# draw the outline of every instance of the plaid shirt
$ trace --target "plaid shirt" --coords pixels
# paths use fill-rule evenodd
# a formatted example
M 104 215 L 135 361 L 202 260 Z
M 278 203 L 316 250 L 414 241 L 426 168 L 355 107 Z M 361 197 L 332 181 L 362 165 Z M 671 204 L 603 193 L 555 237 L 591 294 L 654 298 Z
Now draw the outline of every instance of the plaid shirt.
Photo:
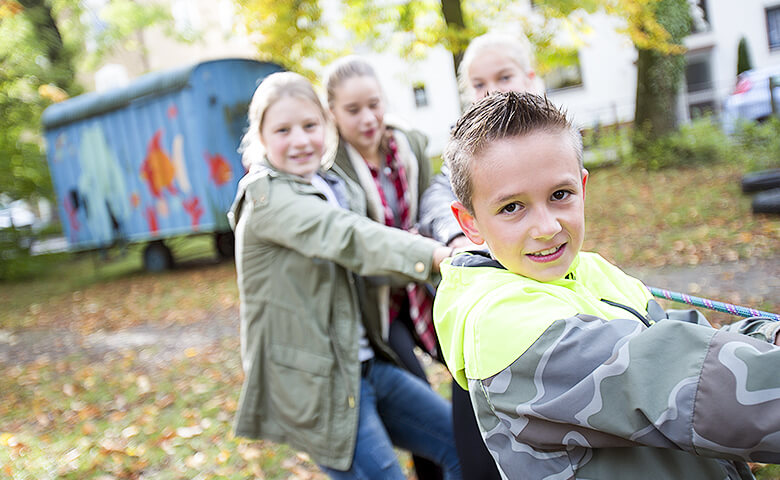
M 409 283 L 404 290 L 400 289 L 392 290 L 390 298 L 390 310 L 389 314 L 391 321 L 398 316 L 405 298 L 408 299 L 411 317 L 417 335 L 426 352 L 433 356 L 437 356 L 437 346 L 434 328 L 432 320 L 432 298 L 424 285 Z M 401 228 L 407 231 L 412 230 L 413 222 L 409 214 L 408 189 L 407 176 L 403 165 L 398 158 L 398 150 L 395 140 L 391 137 L 388 143 L 389 150 L 385 159 L 386 175 L 394 187 L 397 200 L 397 208 Z M 389 204 L 382 183 L 379 169 L 373 166 L 368 166 L 383 206 L 385 225 L 392 227 L 396 226 L 396 216 Z

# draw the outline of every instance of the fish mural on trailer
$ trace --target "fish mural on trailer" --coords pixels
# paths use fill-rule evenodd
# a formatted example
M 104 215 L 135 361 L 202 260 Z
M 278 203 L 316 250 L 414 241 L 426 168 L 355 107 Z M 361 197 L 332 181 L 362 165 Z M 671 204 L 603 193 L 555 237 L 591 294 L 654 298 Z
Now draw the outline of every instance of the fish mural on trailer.
M 207 152 L 205 154 L 205 158 L 209 168 L 209 176 L 214 183 L 218 186 L 221 186 L 229 182 L 232 178 L 232 170 L 229 164 L 221 154 L 217 153 L 212 155 Z
M 193 197 L 183 202 L 182 203 L 184 209 L 190 216 L 192 221 L 191 224 L 193 230 L 197 232 L 200 218 L 204 212 L 204 208 L 200 205 L 200 201 L 197 196 L 193 196 Z
M 174 166 L 176 183 L 182 193 L 188 194 L 192 189 L 185 163 L 184 148 L 184 140 L 182 134 L 178 134 L 173 138 L 172 149 L 172 161 Z
M 131 215 L 131 208 L 128 200 L 125 178 L 116 155 L 109 145 L 103 129 L 96 124 L 82 129 L 77 155 L 80 171 L 76 192 L 72 197 L 70 206 L 65 207 L 69 218 L 75 218 L 76 212 L 83 209 L 86 226 L 92 239 L 99 245 L 107 245 L 121 236 L 122 227 Z
M 168 155 L 162 148 L 161 144 L 162 130 L 157 130 L 154 135 L 147 148 L 147 154 L 141 166 L 140 172 L 142 180 L 146 181 L 153 196 L 161 199 L 163 189 L 167 189 L 170 193 L 174 195 L 178 193 L 176 188 L 173 183 L 175 176 L 176 170 L 173 163 Z

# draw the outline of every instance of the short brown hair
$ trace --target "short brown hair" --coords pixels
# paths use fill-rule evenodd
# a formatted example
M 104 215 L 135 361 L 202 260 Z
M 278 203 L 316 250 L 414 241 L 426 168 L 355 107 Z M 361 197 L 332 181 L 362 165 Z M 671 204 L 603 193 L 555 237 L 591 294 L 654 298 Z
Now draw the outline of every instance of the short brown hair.
M 528 135 L 535 132 L 547 132 L 552 133 L 569 132 L 581 167 L 582 167 L 582 140 L 578 129 L 574 127 L 564 111 L 555 106 L 546 97 L 529 93 L 509 92 L 498 92 L 487 96 L 471 105 L 459 119 L 451 132 L 450 139 L 443 154 L 443 158 L 450 170 L 450 178 L 454 194 L 469 212 L 473 213 L 471 170 L 471 164 L 476 156 L 495 141 L 507 138 Z

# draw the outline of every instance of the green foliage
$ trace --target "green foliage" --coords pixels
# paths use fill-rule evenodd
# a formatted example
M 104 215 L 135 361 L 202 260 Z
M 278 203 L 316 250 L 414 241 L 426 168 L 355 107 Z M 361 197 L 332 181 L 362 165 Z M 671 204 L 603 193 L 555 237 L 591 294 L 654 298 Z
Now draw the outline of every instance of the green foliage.
M 749 122 L 741 123 L 731 138 L 723 132 L 721 126 L 712 117 L 702 117 L 682 126 L 677 130 L 660 138 L 649 139 L 641 132 L 632 131 L 629 127 L 586 132 L 583 137 L 586 161 L 595 165 L 618 162 L 630 169 L 647 170 L 657 170 L 729 163 L 738 165 L 746 172 L 780 168 L 780 119 L 773 117 L 762 123 Z M 644 146 L 641 150 L 634 148 L 638 142 Z
M 11 227 L 11 228 L 0 229 L 0 283 L 30 279 L 51 268 L 63 260 L 64 254 L 58 254 L 30 256 L 30 247 L 35 235 L 28 229 L 19 229 Z
M 0 19 L 0 129 L 3 133 L 0 137 L 0 191 L 14 198 L 53 197 L 53 190 L 44 151 L 44 143 L 41 133 L 40 117 L 46 107 L 52 103 L 80 94 L 83 90 L 76 81 L 77 69 L 93 69 L 104 56 L 120 45 L 127 46 L 127 40 L 135 40 L 137 32 L 152 25 L 170 21 L 170 15 L 163 6 L 142 4 L 129 0 L 114 0 L 106 4 L 100 12 L 95 12 L 104 23 L 104 29 L 91 42 L 96 48 L 87 54 L 86 39 L 91 27 L 81 23 L 85 13 L 81 0 L 11 0 L 1 3 Z
M 657 22 L 654 14 L 656 1 L 616 0 L 535 0 L 533 19 L 528 15 L 528 10 L 509 0 L 411 0 L 400 2 L 388 2 L 376 0 L 344 0 L 338 18 L 326 25 L 321 17 L 321 4 L 319 0 L 297 0 L 290 2 L 273 2 L 269 0 L 236 0 L 249 35 L 256 33 L 258 54 L 260 58 L 276 62 L 315 79 L 315 70 L 344 54 L 353 53 L 353 47 L 359 45 L 375 51 L 394 51 L 409 59 L 421 59 L 430 47 L 442 46 L 452 52 L 456 65 L 471 39 L 498 25 L 514 25 L 519 32 L 525 32 L 534 45 L 543 75 L 547 65 L 569 64 L 573 50 L 570 44 L 564 49 L 555 42 L 562 30 L 570 32 L 575 43 L 583 43 L 582 37 L 593 30 L 581 13 L 602 11 L 627 21 L 623 30 L 638 46 L 663 52 L 682 52 L 679 42 L 669 42 L 670 34 Z
M 86 54 L 83 60 L 83 68 L 88 71 L 97 68 L 105 57 L 119 48 L 131 51 L 143 50 L 147 47 L 138 41 L 138 33 L 155 25 L 169 26 L 173 20 L 170 8 L 162 4 L 148 3 L 139 3 L 133 0 L 112 0 L 102 7 L 97 14 L 105 26 L 92 40 L 94 48 Z M 174 34 L 171 29 L 166 29 L 166 33 L 170 36 L 175 36 L 178 41 L 185 42 L 193 40 L 186 35 L 195 35 L 193 31 L 183 36 Z
M 4 133 L 0 138 L 0 190 L 13 198 L 25 198 L 39 196 L 51 197 L 53 193 L 40 134 L 40 115 L 51 100 L 52 95 L 64 96 L 81 92 L 74 82 L 73 54 L 75 50 L 70 36 L 61 34 L 52 17 L 56 11 L 71 16 L 80 14 L 77 1 L 56 1 L 49 4 L 39 0 L 19 2 L 24 6 L 16 14 L 3 18 L 0 24 L 0 58 L 4 67 L 0 71 L 0 130 Z
M 771 117 L 766 121 L 761 123 L 749 122 L 741 123 L 734 135 L 735 146 L 741 160 L 745 166 L 746 171 L 756 171 L 774 168 L 780 168 L 780 120 L 775 117 Z
M 752 62 L 748 47 L 747 40 L 743 35 L 740 39 L 738 45 L 737 68 L 737 75 L 745 71 L 752 69 Z
M 584 161 L 584 166 L 589 169 L 624 162 L 631 150 L 630 133 L 630 128 L 626 127 L 607 127 L 591 129 L 583 134 Z
M 754 472 L 757 480 L 775 480 L 780 479 L 780 465 L 764 464 L 760 464 Z
M 288 2 L 275 2 L 264 0 L 236 0 L 238 12 L 244 20 L 244 25 L 249 33 L 256 32 L 260 39 L 257 43 L 259 59 L 275 62 L 289 69 L 294 70 L 314 80 L 315 76 L 309 62 L 324 62 L 332 58 L 331 48 L 318 42 L 318 38 L 325 36 L 326 29 L 321 16 L 322 12 L 318 0 L 296 0 Z
M 709 117 L 703 117 L 681 127 L 676 131 L 659 138 L 646 138 L 642 132 L 634 132 L 634 146 L 638 143 L 642 145 L 641 149 L 634 149 L 624 162 L 630 167 L 654 170 L 677 167 L 714 164 L 732 161 L 737 158 L 736 151 L 729 138 L 722 131 L 719 125 Z

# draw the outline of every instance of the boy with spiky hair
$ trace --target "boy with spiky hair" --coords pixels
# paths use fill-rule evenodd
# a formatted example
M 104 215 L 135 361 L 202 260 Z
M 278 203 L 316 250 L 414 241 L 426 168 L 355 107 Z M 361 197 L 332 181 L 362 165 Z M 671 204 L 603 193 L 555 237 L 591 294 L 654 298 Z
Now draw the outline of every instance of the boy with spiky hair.
M 580 251 L 584 235 L 584 201 L 588 172 L 582 166 L 582 143 L 578 132 L 564 114 L 545 98 L 529 94 L 496 93 L 474 104 L 457 122 L 444 155 L 457 199 L 452 210 L 465 235 L 476 244 L 486 244 L 490 253 L 463 253 L 444 263 L 433 315 L 446 363 L 459 384 L 469 390 L 483 437 L 505 479 L 747 479 L 753 477 L 744 461 L 780 463 L 780 348 L 774 346 L 780 325 L 765 318 L 751 318 L 719 330 L 713 329 L 697 311 L 663 311 L 639 280 L 630 277 L 598 255 Z

